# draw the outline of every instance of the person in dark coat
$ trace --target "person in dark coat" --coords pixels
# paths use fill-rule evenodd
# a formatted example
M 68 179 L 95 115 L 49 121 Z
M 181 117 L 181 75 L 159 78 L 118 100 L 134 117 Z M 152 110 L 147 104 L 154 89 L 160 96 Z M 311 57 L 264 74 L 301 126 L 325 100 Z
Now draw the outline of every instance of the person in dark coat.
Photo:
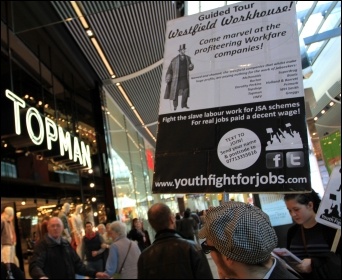
M 168 206 L 162 203 L 155 203 L 148 211 L 148 220 L 152 227 L 156 232 L 155 240 L 152 245 L 145 249 L 141 254 L 138 261 L 138 279 L 214 279 L 207 259 L 200 247 L 193 241 L 182 238 L 175 230 L 176 222 L 175 217 Z
M 143 228 L 143 224 L 138 218 L 134 218 L 132 221 L 132 227 L 127 236 L 130 239 L 137 242 L 140 249 L 142 251 L 146 248 L 151 245 L 151 243 L 148 232 Z
M 196 224 L 195 220 L 191 217 L 191 213 L 190 209 L 186 209 L 184 212 L 184 216 L 183 217 L 180 221 L 179 224 L 178 231 L 182 237 L 183 237 L 190 240 L 194 240 L 194 236 Z
M 66 239 L 62 238 L 63 224 L 60 218 L 56 217 L 51 217 L 48 222 L 48 233 L 35 245 L 33 254 L 29 261 L 29 270 L 30 276 L 34 279 L 75 279 L 75 274 L 84 275 L 95 279 L 96 271 L 85 266 L 71 245 Z

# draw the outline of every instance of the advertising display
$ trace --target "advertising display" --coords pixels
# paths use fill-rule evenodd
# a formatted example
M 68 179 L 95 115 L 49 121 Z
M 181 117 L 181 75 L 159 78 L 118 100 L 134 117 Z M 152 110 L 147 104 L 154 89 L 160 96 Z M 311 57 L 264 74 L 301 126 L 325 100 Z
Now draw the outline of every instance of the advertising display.
M 291 1 L 239 2 L 238 3 L 167 22 L 164 59 L 161 87 L 158 129 L 155 157 L 155 171 L 152 189 L 154 193 L 197 193 L 226 192 L 251 193 L 297 192 L 310 191 L 310 173 L 302 71 L 295 2 Z

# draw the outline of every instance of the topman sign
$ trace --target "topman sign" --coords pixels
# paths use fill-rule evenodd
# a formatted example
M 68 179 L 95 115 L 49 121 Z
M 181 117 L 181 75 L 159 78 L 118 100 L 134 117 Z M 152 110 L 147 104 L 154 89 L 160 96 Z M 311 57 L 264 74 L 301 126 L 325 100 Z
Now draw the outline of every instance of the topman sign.
M 50 119 L 46 117 L 42 117 L 39 111 L 33 107 L 27 108 L 26 117 L 26 126 L 29 137 L 35 145 L 41 145 L 46 137 L 46 142 L 48 150 L 51 150 L 53 142 L 59 142 L 60 153 L 61 157 L 68 153 L 69 159 L 79 163 L 85 167 L 92 168 L 90 149 L 90 147 L 76 137 L 72 137 L 69 132 L 63 130 L 63 128 L 57 125 Z M 26 104 L 25 101 L 9 90 L 6 90 L 6 97 L 13 101 L 15 126 L 15 132 L 18 136 L 22 134 L 22 125 L 20 115 L 20 108 L 26 108 Z M 34 131 L 32 122 L 35 121 L 38 123 L 38 131 Z

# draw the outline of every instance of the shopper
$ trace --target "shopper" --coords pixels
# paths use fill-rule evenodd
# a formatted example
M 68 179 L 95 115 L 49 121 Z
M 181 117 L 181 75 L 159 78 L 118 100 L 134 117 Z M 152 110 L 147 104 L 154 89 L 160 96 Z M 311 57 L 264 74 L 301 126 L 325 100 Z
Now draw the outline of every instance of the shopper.
M 300 259 L 302 259 L 302 263 L 296 266 L 296 270 L 301 274 L 303 278 L 313 279 L 318 278 L 322 278 L 325 273 L 325 277 L 330 279 L 335 278 L 341 279 L 341 262 L 339 268 L 329 267 L 331 260 L 326 260 L 326 254 L 330 252 L 337 230 L 319 223 L 315 219 L 316 213 L 319 207 L 321 200 L 316 192 L 312 191 L 311 193 L 299 194 L 286 194 L 284 197 L 285 203 L 293 220 L 296 224 L 289 229 L 287 235 L 287 248 Z M 341 254 L 341 244 L 339 241 L 336 252 L 336 258 L 340 258 Z
M 84 275 L 94 278 L 96 273 L 95 270 L 88 268 L 84 265 L 74 249 L 72 248 L 70 243 L 62 237 L 63 228 L 63 224 L 60 218 L 56 217 L 51 217 L 48 222 L 48 232 L 35 246 L 33 255 L 29 260 L 29 270 L 30 276 L 34 279 L 75 279 L 75 274 Z
M 143 228 L 143 224 L 138 218 L 134 218 L 132 221 L 132 224 L 131 229 L 128 234 L 127 237 L 132 240 L 137 242 L 138 245 L 141 251 L 142 251 L 146 248 L 151 245 L 151 242 L 149 237 L 149 233 Z
M 81 252 L 82 260 L 83 262 L 86 258 L 87 266 L 92 268 L 97 271 L 102 271 L 104 267 L 104 257 L 103 253 L 107 247 L 105 243 L 103 238 L 99 232 L 94 232 L 92 222 L 86 222 L 85 229 L 85 235 L 82 240 L 82 248 Z
M 181 219 L 179 223 L 179 227 L 176 226 L 176 229 L 178 229 L 179 234 L 183 237 L 190 240 L 194 240 L 195 236 L 196 221 L 191 217 L 191 212 L 189 208 L 184 211 L 184 214 L 182 219 Z
M 230 201 L 220 206 L 214 207 L 207 211 L 204 225 L 199 232 L 199 238 L 206 239 L 202 244 L 203 251 L 207 254 L 210 254 L 216 265 L 220 279 L 299 279 L 291 273 L 281 263 L 271 256 L 273 249 L 277 247 L 278 240 L 275 231 L 270 223 L 269 217 L 257 207 L 245 203 Z
M 162 203 L 155 203 L 148 211 L 148 220 L 152 227 L 156 232 L 155 240 L 152 245 L 145 249 L 140 255 L 138 263 L 138 279 L 213 279 L 212 273 L 208 261 L 206 257 L 198 245 L 193 241 L 182 238 L 175 230 L 176 222 L 175 217 L 168 206 Z
M 108 232 L 111 237 L 113 241 L 112 245 L 110 246 L 108 259 L 107 259 L 105 271 L 96 274 L 97 278 L 108 278 L 113 277 L 114 274 L 120 273 L 120 279 L 137 279 L 138 273 L 137 269 L 137 265 L 138 259 L 140 255 L 140 250 L 136 242 L 132 241 L 127 238 L 127 230 L 126 225 L 120 221 L 116 221 L 110 224 L 110 229 Z

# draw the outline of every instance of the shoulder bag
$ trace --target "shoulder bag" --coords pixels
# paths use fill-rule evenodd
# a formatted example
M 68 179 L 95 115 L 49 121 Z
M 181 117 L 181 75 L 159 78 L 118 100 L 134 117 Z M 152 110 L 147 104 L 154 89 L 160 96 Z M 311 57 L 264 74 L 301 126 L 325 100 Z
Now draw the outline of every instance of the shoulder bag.
M 126 260 L 132 244 L 132 241 L 130 241 L 130 244 L 127 252 L 123 262 L 118 272 L 114 273 L 114 275 L 110 278 L 113 279 L 121 279 L 121 273 Z

